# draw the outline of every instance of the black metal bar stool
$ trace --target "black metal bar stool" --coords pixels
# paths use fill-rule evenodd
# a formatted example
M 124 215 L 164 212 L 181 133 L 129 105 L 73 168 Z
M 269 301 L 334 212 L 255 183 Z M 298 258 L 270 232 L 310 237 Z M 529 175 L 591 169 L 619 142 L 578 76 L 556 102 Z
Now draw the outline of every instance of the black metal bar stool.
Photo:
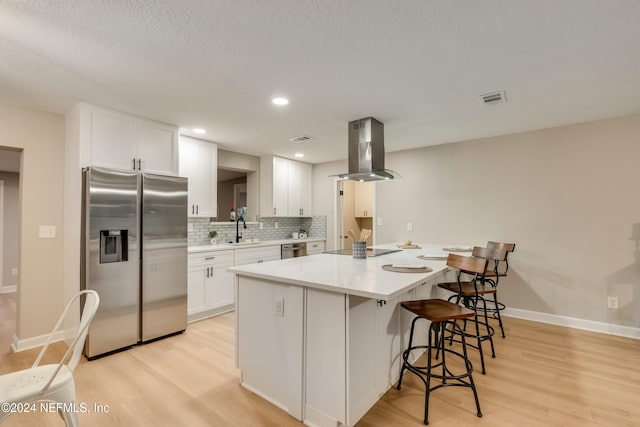
M 507 276 L 509 267 L 508 260 L 508 255 L 515 250 L 515 243 L 505 243 L 489 241 L 487 244 L 486 248 L 492 250 L 500 250 L 504 251 L 504 258 L 493 260 L 493 268 L 488 268 L 485 277 L 487 282 L 496 289 L 493 306 L 489 306 L 488 309 L 499 322 L 502 338 L 506 338 L 500 312 L 505 309 L 505 305 L 498 301 L 497 292 L 498 283 L 500 278 Z
M 477 314 L 472 320 L 475 331 L 467 331 L 467 321 L 463 319 L 462 336 L 475 339 L 476 344 L 467 344 L 478 349 L 480 357 L 482 374 L 486 374 L 482 341 L 489 341 L 491 349 L 491 357 L 495 359 L 495 350 L 493 341 L 494 329 L 488 322 L 487 304 L 484 295 L 495 294 L 495 288 L 489 285 L 485 285 L 485 275 L 488 263 L 487 257 L 493 256 L 487 253 L 483 258 L 461 256 L 456 254 L 448 254 L 447 266 L 458 269 L 457 280 L 453 282 L 439 283 L 438 287 L 454 293 L 448 300 L 455 300 L 456 304 L 460 303 Z M 457 340 L 460 335 L 457 330 L 451 329 L 449 337 L 450 342 Z
M 467 356 L 467 352 L 464 334 L 456 320 L 475 317 L 475 311 L 442 299 L 431 299 L 402 302 L 401 306 L 416 315 L 412 322 L 408 347 L 403 353 L 403 363 L 396 389 L 400 390 L 405 370 L 409 370 L 418 376 L 425 384 L 424 424 L 428 424 L 428 414 L 430 393 L 438 388 L 450 386 L 467 387 L 472 389 L 476 405 L 478 418 L 482 416 L 478 396 L 472 375 L 473 367 Z M 431 322 L 429 328 L 427 345 L 413 346 L 413 340 L 415 324 L 420 318 Z M 447 324 L 460 333 L 462 349 L 458 352 L 449 346 L 445 346 L 445 332 Z M 426 367 L 409 362 L 410 353 L 416 349 L 427 349 Z M 456 357 L 462 359 L 463 367 L 460 373 L 454 373 L 447 365 L 447 357 Z M 441 354 L 441 361 L 433 363 L 431 354 L 436 347 L 436 361 Z M 441 380 L 439 384 L 431 386 L 431 378 Z

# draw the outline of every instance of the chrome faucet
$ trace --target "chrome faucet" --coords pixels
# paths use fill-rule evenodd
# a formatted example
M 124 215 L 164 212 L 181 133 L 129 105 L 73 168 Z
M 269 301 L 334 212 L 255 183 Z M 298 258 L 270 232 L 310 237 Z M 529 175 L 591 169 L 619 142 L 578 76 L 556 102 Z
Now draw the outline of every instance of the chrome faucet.
M 241 237 L 242 237 L 240 232 L 239 231 L 239 222 L 242 221 L 243 223 L 244 229 L 247 229 L 247 226 L 245 221 L 243 217 L 241 216 L 239 216 L 236 222 L 236 237 L 235 242 L 238 243 L 239 243 Z

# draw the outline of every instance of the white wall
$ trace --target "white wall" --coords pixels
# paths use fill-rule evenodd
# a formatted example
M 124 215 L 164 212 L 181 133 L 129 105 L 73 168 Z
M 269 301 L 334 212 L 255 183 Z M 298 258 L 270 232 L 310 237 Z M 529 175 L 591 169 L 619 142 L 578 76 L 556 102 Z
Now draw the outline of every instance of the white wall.
M 23 150 L 20 178 L 19 214 L 21 218 L 19 229 L 19 266 L 17 305 L 17 327 L 16 334 L 20 339 L 42 335 L 50 331 L 62 310 L 64 301 L 63 272 L 63 202 L 64 134 L 64 118 L 58 115 L 10 106 L 0 105 L 0 147 L 13 147 Z M 56 225 L 56 239 L 38 239 L 39 225 Z
M 640 158 L 640 115 L 583 124 L 430 147 L 387 154 L 386 166 L 399 172 L 404 178 L 376 184 L 376 215 L 383 218 L 384 227 L 377 227 L 377 242 L 399 242 L 404 240 L 483 245 L 489 240 L 517 243 L 516 252 L 512 254 L 510 276 L 501 283 L 500 297 L 509 307 L 640 328 L 640 256 L 636 241 L 630 239 L 634 225 L 640 234 L 640 183 L 637 163 Z M 344 163 L 335 162 L 314 167 L 314 206 L 327 205 L 333 185 L 327 175 L 345 171 Z M 608 295 L 620 297 L 620 310 L 607 309 Z M 406 232 L 407 222 L 413 223 L 414 232 Z M 327 210 L 316 214 L 332 214 Z

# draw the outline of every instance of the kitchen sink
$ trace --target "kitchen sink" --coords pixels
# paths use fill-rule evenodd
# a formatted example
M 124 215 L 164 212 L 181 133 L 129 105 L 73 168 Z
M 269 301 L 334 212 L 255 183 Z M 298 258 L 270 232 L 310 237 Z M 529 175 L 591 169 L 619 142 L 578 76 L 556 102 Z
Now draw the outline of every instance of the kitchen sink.
M 224 244 L 226 245 L 233 246 L 241 246 L 254 245 L 260 243 L 258 242 L 228 242 Z

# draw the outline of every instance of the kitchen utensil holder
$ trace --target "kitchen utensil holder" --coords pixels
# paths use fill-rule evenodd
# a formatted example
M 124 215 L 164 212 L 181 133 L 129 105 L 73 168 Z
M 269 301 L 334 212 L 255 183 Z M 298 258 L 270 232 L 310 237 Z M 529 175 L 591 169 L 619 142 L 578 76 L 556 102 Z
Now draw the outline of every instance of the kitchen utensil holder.
M 366 250 L 367 242 L 365 241 L 353 241 L 352 246 L 352 254 L 354 259 L 365 259 L 366 257 Z

